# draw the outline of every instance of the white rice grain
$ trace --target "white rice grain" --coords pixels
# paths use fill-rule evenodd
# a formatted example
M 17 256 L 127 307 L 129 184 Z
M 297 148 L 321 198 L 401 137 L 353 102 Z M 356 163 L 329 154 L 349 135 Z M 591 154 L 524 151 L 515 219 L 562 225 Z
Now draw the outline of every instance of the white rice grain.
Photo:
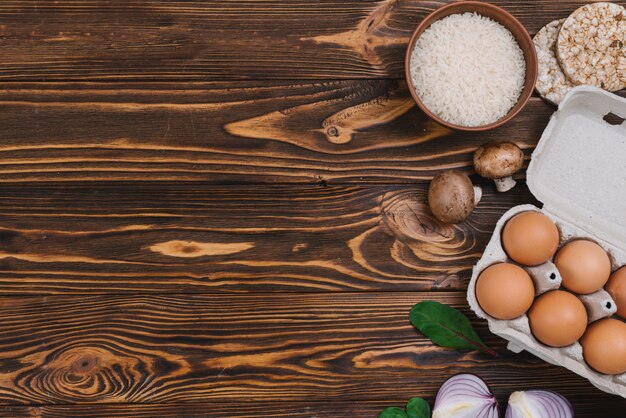
M 509 30 L 491 19 L 475 13 L 453 14 L 436 22 L 423 32 L 417 41 L 411 55 L 410 66 L 410 75 L 418 96 L 424 105 L 434 114 L 452 124 L 470 127 L 490 124 L 505 116 L 518 100 L 524 86 L 526 65 L 522 50 Z

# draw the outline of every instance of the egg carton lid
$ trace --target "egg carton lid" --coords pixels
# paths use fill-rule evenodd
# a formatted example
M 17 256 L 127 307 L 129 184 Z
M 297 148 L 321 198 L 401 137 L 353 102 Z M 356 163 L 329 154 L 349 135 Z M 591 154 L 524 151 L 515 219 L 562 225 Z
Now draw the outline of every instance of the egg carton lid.
M 527 183 L 532 194 L 543 203 L 545 211 L 575 224 L 587 232 L 621 249 L 626 241 L 626 122 L 618 123 L 620 118 L 626 118 L 626 99 L 598 88 L 589 86 L 580 86 L 571 90 L 560 104 L 543 133 L 533 154 L 527 173 Z M 610 123 L 611 118 L 617 122 Z

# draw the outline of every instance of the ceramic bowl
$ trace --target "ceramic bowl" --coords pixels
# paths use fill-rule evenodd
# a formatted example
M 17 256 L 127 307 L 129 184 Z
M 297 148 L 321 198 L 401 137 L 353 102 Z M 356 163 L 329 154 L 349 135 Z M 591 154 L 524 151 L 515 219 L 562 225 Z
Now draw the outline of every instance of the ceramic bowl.
M 538 70 L 537 57 L 532 39 L 525 27 L 513 16 L 503 9 L 488 3 L 476 1 L 462 1 L 448 4 L 432 12 L 424 18 L 413 34 L 409 42 L 405 60 L 405 74 L 408 87 L 412 96 L 422 111 L 429 117 L 438 123 L 454 130 L 467 131 L 486 131 L 501 126 L 513 118 L 522 110 L 529 100 L 533 92 L 536 83 Z M 513 35 L 523 52 L 526 63 L 526 70 L 524 86 L 517 102 L 504 117 L 488 125 L 474 126 L 463 126 L 450 123 L 433 114 L 420 100 L 413 85 L 410 74 L 410 58 L 416 42 L 422 33 L 433 23 L 450 15 L 466 12 L 473 12 L 490 18 L 506 27 Z

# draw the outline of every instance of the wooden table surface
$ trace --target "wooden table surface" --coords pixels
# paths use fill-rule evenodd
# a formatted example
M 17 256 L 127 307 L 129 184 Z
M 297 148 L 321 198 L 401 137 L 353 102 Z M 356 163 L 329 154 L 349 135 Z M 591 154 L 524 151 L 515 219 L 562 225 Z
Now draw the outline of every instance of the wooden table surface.
M 512 390 L 543 388 L 557 390 L 573 402 L 578 417 L 624 417 L 626 400 L 599 391 L 579 376 L 529 355 L 506 352 L 504 341 L 489 333 L 485 323 L 471 316 L 481 336 L 501 353 L 499 358 L 435 347 L 410 326 L 407 313 L 414 303 L 430 298 L 468 311 L 464 293 L 472 266 L 480 256 L 498 218 L 513 205 L 536 202 L 522 180 L 511 192 L 498 195 L 488 181 L 473 177 L 484 189 L 485 197 L 468 221 L 451 227 L 436 223 L 425 207 L 425 191 L 433 174 L 453 168 L 471 173 L 471 155 L 477 146 L 490 139 L 514 139 L 529 157 L 554 108 L 536 97 L 510 124 L 487 133 L 453 133 L 426 119 L 413 104 L 403 80 L 403 58 L 409 35 L 423 17 L 446 1 L 388 0 L 211 0 L 200 1 L 70 0 L 49 1 L 5 0 L 0 5 L 0 417 L 373 417 L 385 406 L 398 405 L 417 395 L 432 402 L 440 384 L 453 373 L 472 372 L 484 377 L 503 404 Z M 587 1 L 493 1 L 519 18 L 532 33 Z

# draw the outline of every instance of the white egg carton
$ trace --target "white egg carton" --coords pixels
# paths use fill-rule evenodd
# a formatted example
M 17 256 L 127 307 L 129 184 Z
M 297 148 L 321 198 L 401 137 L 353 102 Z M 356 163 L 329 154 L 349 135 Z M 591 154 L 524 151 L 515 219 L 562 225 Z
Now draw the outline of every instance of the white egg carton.
M 492 264 L 509 260 L 501 245 L 501 231 L 507 220 L 519 213 L 531 210 L 543 213 L 555 222 L 560 231 L 561 245 L 574 239 L 583 238 L 595 241 L 607 251 L 611 259 L 613 270 L 626 264 L 626 121 L 619 125 L 610 124 L 603 118 L 610 113 L 626 118 L 626 99 L 594 87 L 582 86 L 572 90 L 560 104 L 542 135 L 527 171 L 528 188 L 544 205 L 542 209 L 529 205 L 522 205 L 511 208 L 500 219 L 482 257 L 474 267 L 468 290 L 467 298 L 471 308 L 481 318 L 487 319 L 490 331 L 509 341 L 508 348 L 514 352 L 527 351 L 552 364 L 562 366 L 586 378 L 596 387 L 606 392 L 626 397 L 626 375 L 603 375 L 589 368 L 583 360 L 582 348 L 578 342 L 564 348 L 552 348 L 537 341 L 531 333 L 527 316 L 508 321 L 495 319 L 486 314 L 478 304 L 475 293 L 475 285 L 479 273 Z M 589 296 L 581 297 L 592 321 L 615 313 L 615 304 L 606 292 L 601 291 Z M 535 281 L 538 294 L 560 286 L 560 275 L 550 262 L 540 268 L 527 269 Z

